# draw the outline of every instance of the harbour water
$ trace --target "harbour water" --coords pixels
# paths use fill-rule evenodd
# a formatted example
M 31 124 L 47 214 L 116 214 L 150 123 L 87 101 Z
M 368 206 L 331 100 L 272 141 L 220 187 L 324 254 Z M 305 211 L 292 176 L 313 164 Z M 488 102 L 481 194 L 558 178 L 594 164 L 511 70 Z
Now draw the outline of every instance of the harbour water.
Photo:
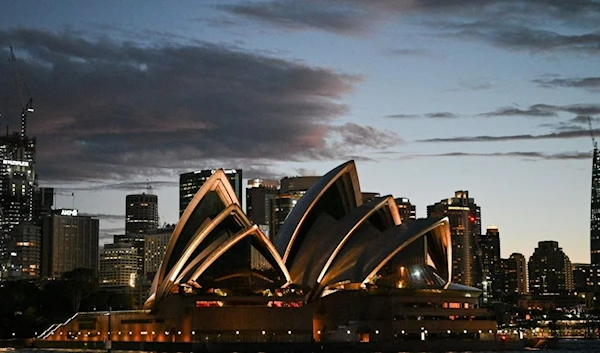
M 556 348 L 540 349 L 539 352 L 556 353 L 579 352 L 588 352 L 592 353 L 596 352 L 600 353 L 600 340 L 570 339 L 562 339 L 558 341 L 558 347 Z M 0 348 L 0 353 L 55 353 L 68 352 L 72 353 L 77 352 L 107 352 L 102 350 L 91 350 L 69 349 L 42 349 L 20 348 Z M 511 350 L 501 351 L 506 353 L 517 352 L 530 352 L 530 350 L 523 350 L 517 351 Z M 142 353 L 139 351 L 115 351 L 117 350 L 111 352 L 114 353 L 125 352 L 130 353 Z M 492 353 L 488 351 L 482 351 L 479 353 Z M 443 352 L 443 348 L 440 350 L 436 350 L 436 352 Z M 398 353 L 402 353 L 402 351 L 398 351 Z

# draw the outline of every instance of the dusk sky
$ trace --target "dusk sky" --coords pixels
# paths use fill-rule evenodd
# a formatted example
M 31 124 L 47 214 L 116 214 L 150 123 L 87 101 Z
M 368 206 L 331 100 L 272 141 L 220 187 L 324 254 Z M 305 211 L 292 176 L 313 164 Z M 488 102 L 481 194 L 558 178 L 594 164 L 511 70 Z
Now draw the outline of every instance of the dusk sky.
M 36 109 L 28 122 L 29 135 L 38 137 L 37 166 L 40 185 L 57 187 L 57 207 L 72 208 L 74 191 L 76 209 L 100 217 L 102 242 L 124 231 L 125 194 L 143 192 L 148 178 L 159 199 L 160 222 L 175 223 L 178 215 L 178 174 L 199 169 L 242 168 L 245 178 L 321 175 L 350 158 L 356 161 L 362 190 L 409 198 L 417 207 L 417 217 L 426 217 L 426 206 L 452 196 L 456 190 L 467 190 L 482 209 L 483 228 L 492 224 L 499 226 L 503 258 L 517 251 L 529 257 L 540 240 L 557 240 L 573 262 L 589 262 L 589 233 L 591 154 L 592 146 L 587 118 L 589 114 L 600 139 L 600 1 L 584 0 L 411 0 L 276 0 L 270 1 L 3 1 L 0 5 L 0 56 L 8 59 L 11 44 Z M 0 59 L 0 124 L 18 132 L 20 105 L 10 62 Z

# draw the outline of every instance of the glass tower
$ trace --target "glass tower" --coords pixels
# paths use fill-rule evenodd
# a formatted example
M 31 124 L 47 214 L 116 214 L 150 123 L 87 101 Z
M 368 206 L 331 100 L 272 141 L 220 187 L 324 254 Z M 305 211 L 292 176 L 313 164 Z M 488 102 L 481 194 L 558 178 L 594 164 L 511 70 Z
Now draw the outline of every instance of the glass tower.
M 597 292 L 600 288 L 599 284 L 600 280 L 599 272 L 600 270 L 600 153 L 597 147 L 594 146 L 592 171 L 591 192 L 591 205 L 590 228 L 591 273 L 594 291 Z

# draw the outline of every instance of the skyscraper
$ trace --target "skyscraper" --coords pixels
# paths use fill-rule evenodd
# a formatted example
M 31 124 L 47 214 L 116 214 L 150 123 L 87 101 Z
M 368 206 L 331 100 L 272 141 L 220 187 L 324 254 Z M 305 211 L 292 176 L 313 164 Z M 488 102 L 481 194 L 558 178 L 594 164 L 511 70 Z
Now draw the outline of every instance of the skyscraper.
M 528 280 L 527 263 L 524 255 L 517 253 L 512 253 L 508 259 L 504 260 L 506 264 L 505 280 L 506 286 L 506 294 L 519 294 L 519 295 L 528 293 Z
M 593 163 L 592 168 L 591 191 L 591 202 L 590 229 L 591 275 L 594 292 L 600 292 L 600 153 L 594 141 Z
M 77 210 L 65 209 L 59 209 L 50 215 L 44 218 L 42 232 L 42 275 L 47 278 L 57 278 L 61 277 L 63 273 L 79 268 L 84 268 L 91 269 L 96 276 L 98 272 L 99 242 L 99 219 L 90 217 L 78 215 Z
M 180 196 L 179 207 L 179 216 L 181 216 L 196 193 L 206 181 L 216 170 L 201 170 L 180 174 L 179 191 Z M 242 169 L 225 169 L 224 171 L 227 176 L 240 203 L 240 206 L 243 210 L 242 188 L 243 190 L 242 179 Z
M 175 227 L 171 227 L 169 228 L 159 228 L 156 232 L 145 235 L 144 256 L 144 270 L 146 276 L 153 278 L 155 273 L 157 272 L 164 257 L 172 234 Z
M 246 192 L 246 212 L 250 220 L 264 229 L 267 228 L 271 221 L 273 201 L 278 192 L 279 182 L 274 180 L 258 179 L 253 179 L 248 181 Z
M 145 233 L 157 231 L 159 219 L 158 212 L 158 196 L 156 195 L 143 193 L 141 194 L 126 195 L 126 207 L 125 205 L 126 219 L 125 230 L 127 234 Z
M 33 199 L 33 218 L 32 222 L 41 228 L 43 218 L 51 214 L 54 203 L 54 188 L 40 187 L 34 190 Z
M 40 228 L 36 225 L 26 222 L 21 222 L 12 229 L 8 237 L 8 245 L 9 259 L 6 264 L 5 278 L 19 280 L 38 280 L 40 276 L 41 252 Z
M 395 202 L 398 207 L 398 210 L 403 223 L 416 219 L 416 206 L 411 204 L 410 199 L 402 197 L 397 199 L 396 197 Z
M 565 254 L 556 241 L 541 241 L 530 258 L 528 263 L 529 289 L 532 293 L 538 294 L 549 293 L 559 293 L 569 291 L 573 289 L 572 266 L 568 256 Z
M 30 138 L 15 133 L 11 135 L 0 136 L 0 260 L 7 260 L 8 252 L 8 235 L 15 226 L 22 222 L 31 222 L 33 218 L 33 194 L 37 184 L 35 164 L 36 142 L 35 138 Z
M 483 272 L 485 277 L 488 297 L 497 298 L 503 291 L 503 275 L 500 254 L 500 236 L 498 226 L 487 226 L 486 234 L 480 237 L 479 244 L 481 251 L 483 267 Z
M 580 292 L 588 292 L 592 290 L 591 268 L 590 264 L 578 263 L 573 264 L 573 274 L 574 290 Z
M 298 176 L 296 177 L 284 177 L 280 182 L 280 187 L 279 194 L 274 198 L 273 213 L 270 230 L 271 236 L 274 240 L 280 228 L 286 218 L 298 201 L 308 190 L 314 183 L 321 178 L 318 176 Z
M 99 285 L 112 290 L 121 291 L 136 287 L 140 284 L 139 277 L 138 264 L 140 260 L 140 256 L 137 249 L 133 243 L 121 242 L 123 243 L 106 244 L 100 256 Z
M 479 206 L 475 203 L 473 198 L 469 198 L 468 191 L 455 191 L 455 197 L 442 200 L 435 204 L 427 207 L 427 211 L 428 217 L 448 217 L 451 229 L 453 270 L 452 268 L 453 282 L 465 285 L 482 288 L 483 279 L 483 265 L 480 257 L 480 253 L 478 241 L 481 235 L 481 211 Z

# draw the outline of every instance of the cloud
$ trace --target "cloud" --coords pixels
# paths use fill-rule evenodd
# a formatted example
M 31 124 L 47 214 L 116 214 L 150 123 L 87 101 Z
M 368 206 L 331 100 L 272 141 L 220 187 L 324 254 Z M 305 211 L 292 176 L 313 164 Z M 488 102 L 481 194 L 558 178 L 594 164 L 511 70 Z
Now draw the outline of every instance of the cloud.
M 558 113 L 563 112 L 579 115 L 593 115 L 600 114 L 600 104 L 578 104 L 559 106 L 544 104 L 537 104 L 529 107 L 530 108 L 523 109 L 516 107 L 504 107 L 491 112 L 483 113 L 479 114 L 479 116 L 490 117 L 512 116 L 533 117 L 553 117 L 558 116 Z
M 537 84 L 542 87 L 549 88 L 564 87 L 577 88 L 581 88 L 585 89 L 589 91 L 600 91 L 600 77 L 586 77 L 584 78 L 571 78 L 539 79 L 535 79 L 531 81 Z
M 424 142 L 429 143 L 434 142 L 438 143 L 459 142 L 494 142 L 505 141 L 528 140 L 557 139 L 565 139 L 586 137 L 590 137 L 590 132 L 585 129 L 579 129 L 575 130 L 565 131 L 536 135 L 527 134 L 515 135 L 489 136 L 487 135 L 479 136 L 468 136 L 444 138 L 436 138 L 419 140 L 416 142 Z M 600 129 L 593 130 L 595 135 L 600 136 Z
M 333 149 L 347 153 L 352 152 L 347 148 L 350 146 L 362 145 L 374 149 L 383 149 L 404 143 L 404 141 L 396 134 L 390 131 L 382 131 L 370 126 L 363 126 L 353 123 L 347 123 L 343 125 L 331 127 L 331 129 L 340 135 L 341 140 L 336 143 Z
M 576 52 L 592 54 L 600 51 L 600 32 L 586 32 L 579 34 L 562 34 L 551 30 L 541 29 L 515 25 L 508 26 L 507 23 L 493 23 L 482 21 L 477 21 L 471 23 L 454 25 L 450 24 L 445 27 L 453 33 L 446 32 L 443 36 L 456 36 L 471 39 L 481 40 L 502 48 L 515 51 L 528 51 L 533 53 L 557 51 L 568 52 Z
M 385 118 L 404 119 L 412 119 L 421 117 L 419 115 L 409 114 L 395 114 L 393 115 L 389 115 L 385 116 Z
M 125 215 L 109 214 L 97 214 L 83 213 L 78 214 L 82 216 L 87 216 L 96 218 L 109 222 L 118 222 L 125 221 Z
M 425 115 L 428 118 L 440 118 L 444 119 L 449 118 L 454 118 L 458 117 L 454 114 L 449 112 L 438 112 L 436 113 L 429 113 Z
M 49 33 L 34 30 L 14 29 L 0 32 L 0 48 L 7 48 L 9 43 L 16 48 L 20 66 L 34 99 L 35 113 L 30 115 L 28 132 L 37 137 L 38 169 L 41 180 L 61 181 L 86 180 L 113 180 L 125 182 L 120 188 L 139 187 L 126 182 L 172 173 L 176 170 L 195 169 L 205 161 L 220 161 L 219 165 L 241 159 L 271 161 L 293 161 L 337 159 L 365 148 L 385 148 L 390 140 L 390 133 L 369 127 L 336 124 L 336 120 L 348 112 L 348 107 L 340 102 L 362 78 L 307 64 L 250 53 L 235 47 L 206 43 L 137 46 L 129 42 L 122 43 L 104 39 L 90 39 L 69 32 Z M 17 130 L 19 111 L 12 80 L 1 80 L 0 88 L 0 106 L 12 108 L 3 112 L 3 119 L 9 118 L 13 130 Z M 354 145 L 345 147 L 343 153 L 331 148 L 341 140 L 353 140 Z M 13 77 L 8 63 L 0 64 L 0 77 Z M 364 139 L 357 138 L 361 133 L 366 134 Z M 0 56 L 7 56 L 6 50 Z
M 600 34 L 597 30 L 597 24 L 600 19 L 600 2 L 593 0 L 563 1 L 549 0 L 530 1 L 526 0 L 483 0 L 479 1 L 457 0 L 430 0 L 426 1 L 404 0 L 339 0 L 323 2 L 317 2 L 306 0 L 273 0 L 217 6 L 217 8 L 229 14 L 272 26 L 294 30 L 319 30 L 343 35 L 360 36 L 374 31 L 378 26 L 408 18 L 414 23 L 419 23 L 434 30 L 439 30 L 439 35 L 479 40 L 510 50 L 524 50 L 532 52 L 557 51 L 567 51 L 593 53 L 600 51 L 599 41 Z M 556 32 L 554 28 L 565 28 L 565 34 Z M 409 54 L 400 50 L 399 55 Z
M 434 112 L 432 113 L 428 113 L 423 115 L 403 114 L 386 115 L 385 118 L 401 119 L 411 119 L 423 117 L 423 118 L 440 119 L 457 118 L 458 116 L 452 113 L 448 112 Z
M 532 152 L 521 152 L 517 151 L 515 152 L 480 153 L 460 152 L 454 152 L 438 154 L 420 155 L 416 155 L 416 157 L 514 157 L 537 160 L 586 160 L 590 158 L 590 152 L 572 152 L 554 153 Z
M 370 23 L 359 19 L 361 15 L 367 15 L 364 11 L 350 2 L 343 1 L 330 3 L 326 2 L 315 3 L 310 1 L 280 0 L 276 1 L 267 1 L 229 5 L 220 5 L 216 7 L 228 13 L 291 30 L 319 29 L 340 34 L 359 35 L 370 30 Z
M 496 111 L 479 114 L 479 116 L 489 117 L 508 116 L 517 116 L 540 117 L 552 117 L 557 115 L 555 107 L 547 105 L 539 104 L 531 107 L 527 109 L 522 109 L 511 107 L 506 107 L 498 109 Z
M 431 52 L 427 50 L 418 48 L 404 48 L 400 49 L 393 49 L 388 51 L 388 53 L 392 55 L 403 56 L 417 56 L 421 57 L 430 56 Z

